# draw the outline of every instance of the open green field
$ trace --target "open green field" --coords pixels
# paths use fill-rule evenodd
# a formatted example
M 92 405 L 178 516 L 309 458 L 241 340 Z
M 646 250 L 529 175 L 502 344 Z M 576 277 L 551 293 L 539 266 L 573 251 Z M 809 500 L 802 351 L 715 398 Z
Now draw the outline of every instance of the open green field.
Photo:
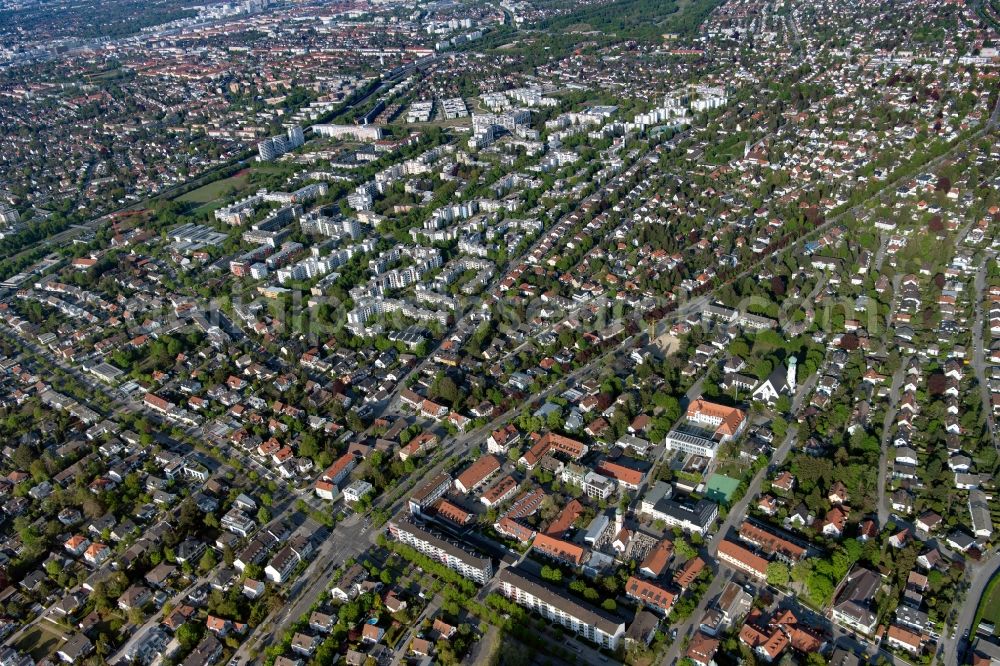
M 994 576 L 987 585 L 981 598 L 979 606 L 976 613 L 976 617 L 972 627 L 973 633 L 976 629 L 980 621 L 991 623 L 996 627 L 1000 625 L 1000 576 Z
M 179 196 L 176 200 L 183 203 L 208 204 L 233 191 L 239 192 L 249 187 L 249 170 L 245 169 L 230 177 L 212 182 Z
M 57 627 L 44 620 L 35 625 L 18 640 L 15 646 L 19 651 L 29 653 L 34 660 L 39 661 L 52 654 L 57 650 L 64 637 Z

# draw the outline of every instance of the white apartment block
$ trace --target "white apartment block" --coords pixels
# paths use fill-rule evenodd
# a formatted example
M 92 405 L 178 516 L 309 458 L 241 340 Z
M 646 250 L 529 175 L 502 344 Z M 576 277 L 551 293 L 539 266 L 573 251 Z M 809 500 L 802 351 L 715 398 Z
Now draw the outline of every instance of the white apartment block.
M 717 450 L 718 444 L 715 440 L 674 429 L 669 432 L 665 440 L 666 450 L 676 450 L 691 454 L 709 458 L 714 458 Z
M 485 585 L 494 574 L 491 560 L 466 550 L 455 542 L 447 540 L 438 535 L 407 520 L 390 522 L 389 529 L 390 534 L 399 541 L 412 547 L 480 585 Z
M 499 590 L 505 597 L 524 607 L 534 611 L 551 621 L 556 622 L 595 643 L 612 650 L 617 648 L 624 635 L 625 625 L 601 613 L 596 609 L 586 607 L 540 581 L 521 573 L 512 567 L 501 571 L 498 576 Z

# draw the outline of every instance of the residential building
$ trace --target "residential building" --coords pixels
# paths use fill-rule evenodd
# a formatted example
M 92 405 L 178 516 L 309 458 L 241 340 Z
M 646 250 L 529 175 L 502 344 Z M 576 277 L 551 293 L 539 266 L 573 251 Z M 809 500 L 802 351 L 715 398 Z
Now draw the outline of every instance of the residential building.
M 488 454 L 482 456 L 465 469 L 455 480 L 455 486 L 458 491 L 464 493 L 472 492 L 484 483 L 501 469 L 501 463 L 495 456 Z
M 633 576 L 626 581 L 625 588 L 626 596 L 648 607 L 659 611 L 665 615 L 669 614 L 675 600 L 675 595 L 667 590 L 647 580 Z
M 719 545 L 718 552 L 718 557 L 720 561 L 760 580 L 766 580 L 767 574 L 768 561 L 736 543 L 724 539 Z
M 400 518 L 389 523 L 389 532 L 393 537 L 481 585 L 485 584 L 493 576 L 493 568 L 491 560 L 474 552 L 468 547 L 447 539 L 405 518 Z
M 497 576 L 498 589 L 505 597 L 583 636 L 593 642 L 612 650 L 616 649 L 624 636 L 625 628 L 624 622 L 611 618 L 596 608 L 590 607 L 567 596 L 561 591 L 539 580 L 515 567 L 509 567 L 501 571 Z
M 410 513 L 414 515 L 423 515 L 423 511 L 446 493 L 452 485 L 452 477 L 446 473 L 441 473 L 428 481 L 418 488 L 411 496 L 408 503 Z
M 877 617 L 873 610 L 873 603 L 876 595 L 881 586 L 881 577 L 876 573 L 862 567 L 857 567 L 850 572 L 841 586 L 840 591 L 835 600 L 831 615 L 832 619 L 838 623 L 866 634 L 871 634 L 876 625 Z

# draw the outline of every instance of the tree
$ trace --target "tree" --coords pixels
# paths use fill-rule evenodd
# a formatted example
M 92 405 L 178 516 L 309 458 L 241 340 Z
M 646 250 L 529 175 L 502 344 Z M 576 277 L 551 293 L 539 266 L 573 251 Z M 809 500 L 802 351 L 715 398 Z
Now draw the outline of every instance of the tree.
M 214 549 L 208 547 L 202 556 L 199 562 L 199 570 L 204 573 L 211 571 L 217 564 L 217 560 Z
M 141 625 L 144 619 L 145 615 L 141 607 L 131 607 L 128 612 L 128 619 L 130 623 L 136 626 Z
M 189 651 L 194 648 L 197 644 L 201 636 L 201 628 L 204 626 L 193 622 L 189 622 L 180 626 L 175 633 L 175 634 L 183 649 Z
M 805 666 L 824 666 L 828 663 L 826 659 L 822 654 L 815 652 L 807 654 L 804 662 Z
M 555 582 L 561 582 L 562 578 L 562 571 L 557 567 L 551 567 L 546 565 L 542 567 L 541 576 L 544 580 Z
M 771 423 L 771 429 L 775 436 L 779 440 L 783 440 L 787 433 L 788 425 L 787 421 L 782 416 L 776 416 Z
M 784 279 L 782 276 L 776 275 L 772 277 L 770 282 L 771 290 L 774 295 L 779 297 L 784 295 L 786 287 Z
M 433 388 L 433 394 L 437 397 L 449 403 L 454 404 L 461 396 L 459 389 L 453 380 L 448 375 L 442 375 L 435 384 Z
M 769 584 L 781 587 L 787 586 L 790 581 L 790 571 L 788 565 L 777 561 L 773 561 L 768 564 L 767 569 L 767 580 Z
M 834 585 L 829 577 L 813 570 L 809 575 L 806 581 L 809 597 L 817 605 L 825 605 L 829 600 L 833 593 Z
M 679 557 L 685 560 L 688 560 L 694 557 L 698 554 L 696 549 L 691 546 L 686 540 L 682 539 L 675 540 L 674 547 L 675 551 Z
M 28 470 L 35 457 L 35 452 L 30 446 L 22 442 L 14 451 L 12 458 L 12 460 L 19 470 Z

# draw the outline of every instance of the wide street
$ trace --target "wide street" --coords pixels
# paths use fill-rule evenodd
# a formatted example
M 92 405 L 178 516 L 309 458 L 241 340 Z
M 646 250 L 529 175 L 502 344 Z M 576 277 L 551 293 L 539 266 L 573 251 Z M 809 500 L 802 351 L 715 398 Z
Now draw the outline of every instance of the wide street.
M 732 531 L 736 531 L 746 516 L 751 502 L 760 492 L 763 483 L 772 469 L 780 466 L 797 440 L 798 428 L 793 422 L 789 427 L 785 437 L 771 455 L 770 464 L 763 467 L 752 477 L 745 494 L 730 508 L 726 517 L 715 533 L 703 546 L 701 556 L 715 572 L 712 582 L 701 598 L 696 608 L 686 620 L 677 626 L 677 640 L 670 646 L 661 662 L 665 666 L 670 666 L 682 656 L 680 649 L 682 638 L 690 636 L 696 629 L 709 605 L 718 597 L 728 579 L 723 573 L 727 569 L 722 565 L 717 563 L 716 557 L 719 545 Z M 815 380 L 815 376 L 807 378 L 799 385 L 792 403 L 792 413 L 797 413 L 804 399 L 810 392 Z

